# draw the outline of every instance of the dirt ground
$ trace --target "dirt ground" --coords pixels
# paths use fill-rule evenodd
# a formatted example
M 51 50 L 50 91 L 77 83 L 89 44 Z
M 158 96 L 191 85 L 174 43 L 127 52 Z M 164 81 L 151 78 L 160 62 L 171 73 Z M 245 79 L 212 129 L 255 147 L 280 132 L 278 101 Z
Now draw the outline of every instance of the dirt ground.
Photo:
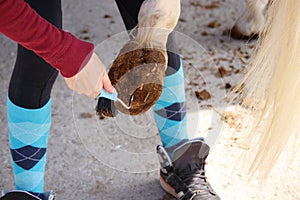
M 188 107 L 188 126 L 191 137 L 207 136 L 207 141 L 213 146 L 207 162 L 207 175 L 213 187 L 222 199 L 228 200 L 239 199 L 262 199 L 266 200 L 285 199 L 300 199 L 299 151 L 287 148 L 272 172 L 269 181 L 260 188 L 253 180 L 249 183 L 245 181 L 243 172 L 239 171 L 236 162 L 239 158 L 237 152 L 248 149 L 247 144 L 237 142 L 237 137 L 244 132 L 240 122 L 241 116 L 239 108 L 227 104 L 224 98 L 229 89 L 236 85 L 247 69 L 246 66 L 255 47 L 255 41 L 236 41 L 223 34 L 224 30 L 230 28 L 245 9 L 245 2 L 230 0 L 187 0 L 182 2 L 182 12 L 175 34 L 183 63 L 186 80 L 185 84 Z M 121 114 L 117 118 L 99 121 L 95 115 L 94 109 L 96 101 L 75 94 L 67 88 L 62 77 L 58 77 L 52 93 L 52 125 L 48 148 L 48 160 L 45 181 L 45 190 L 56 190 L 58 200 L 84 199 L 93 200 L 99 199 L 110 200 L 122 199 L 131 200 L 143 199 L 148 200 L 168 200 L 173 199 L 160 188 L 158 181 L 158 162 L 155 152 L 155 147 L 160 142 L 151 111 L 136 117 L 130 117 Z M 110 0 L 99 1 L 95 0 L 82 1 L 78 0 L 63 0 L 64 28 L 82 39 L 91 41 L 97 45 L 96 51 L 108 67 L 127 38 L 122 21 L 114 1 Z M 0 190 L 13 188 L 13 178 L 9 155 L 6 112 L 6 99 L 10 76 L 12 71 L 16 54 L 16 45 L 0 34 L 0 125 L 1 129 L 0 140 Z

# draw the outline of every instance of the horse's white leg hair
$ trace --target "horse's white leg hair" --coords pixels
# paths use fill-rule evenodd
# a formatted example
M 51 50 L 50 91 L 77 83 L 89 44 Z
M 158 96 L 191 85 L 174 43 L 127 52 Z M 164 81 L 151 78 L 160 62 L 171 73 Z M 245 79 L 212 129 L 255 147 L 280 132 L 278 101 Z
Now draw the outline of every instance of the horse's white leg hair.
M 240 32 L 241 35 L 248 36 L 254 35 L 260 33 L 263 29 L 265 23 L 265 19 L 264 10 L 265 10 L 269 0 L 246 0 L 247 6 L 247 8 L 245 12 L 242 16 L 240 16 L 236 23 L 234 27 L 235 30 Z
M 168 36 L 172 31 L 175 27 L 178 21 L 180 14 L 180 0 L 145 0 L 142 5 L 139 12 L 138 19 L 138 24 L 139 30 L 136 38 L 139 43 L 148 47 L 165 48 Z

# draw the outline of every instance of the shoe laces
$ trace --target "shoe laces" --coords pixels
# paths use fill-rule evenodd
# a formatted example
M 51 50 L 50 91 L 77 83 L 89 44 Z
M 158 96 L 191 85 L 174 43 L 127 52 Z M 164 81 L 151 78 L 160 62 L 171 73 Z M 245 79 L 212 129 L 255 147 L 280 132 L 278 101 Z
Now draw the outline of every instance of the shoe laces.
M 207 180 L 207 178 L 205 175 L 205 170 L 203 169 L 199 169 L 195 170 L 190 170 L 183 172 L 180 176 L 180 177 L 183 181 L 193 192 L 201 194 L 214 194 L 214 192 L 209 183 Z

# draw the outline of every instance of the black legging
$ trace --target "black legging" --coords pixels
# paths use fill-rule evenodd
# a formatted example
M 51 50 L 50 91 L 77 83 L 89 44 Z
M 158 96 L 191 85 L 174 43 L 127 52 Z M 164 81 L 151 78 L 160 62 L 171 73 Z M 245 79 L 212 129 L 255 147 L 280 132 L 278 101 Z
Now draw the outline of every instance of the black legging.
M 25 108 L 34 109 L 39 108 L 45 105 L 49 100 L 52 88 L 58 74 L 58 71 L 52 67 L 41 58 L 31 51 L 25 48 L 18 44 L 17 56 L 16 61 L 10 82 L 8 95 L 11 101 L 15 104 L 21 107 Z M 51 0 L 47 1 L 39 0 L 25 0 L 34 9 L 44 18 L 50 22 L 54 25 L 60 28 L 62 27 L 62 19 L 61 0 Z

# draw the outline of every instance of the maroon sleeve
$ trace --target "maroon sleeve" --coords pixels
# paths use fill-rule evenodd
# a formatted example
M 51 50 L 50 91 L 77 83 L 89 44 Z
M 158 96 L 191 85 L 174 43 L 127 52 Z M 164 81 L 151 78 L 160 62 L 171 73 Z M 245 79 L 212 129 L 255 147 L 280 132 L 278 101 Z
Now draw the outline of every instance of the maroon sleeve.
M 0 32 L 26 48 L 31 50 L 41 57 L 52 66 L 58 69 L 64 77 L 69 77 L 73 76 L 80 71 L 80 70 L 89 60 L 93 52 L 94 48 L 93 44 L 79 40 L 75 36 L 56 27 L 44 19 L 23 0 L 0 0 Z

